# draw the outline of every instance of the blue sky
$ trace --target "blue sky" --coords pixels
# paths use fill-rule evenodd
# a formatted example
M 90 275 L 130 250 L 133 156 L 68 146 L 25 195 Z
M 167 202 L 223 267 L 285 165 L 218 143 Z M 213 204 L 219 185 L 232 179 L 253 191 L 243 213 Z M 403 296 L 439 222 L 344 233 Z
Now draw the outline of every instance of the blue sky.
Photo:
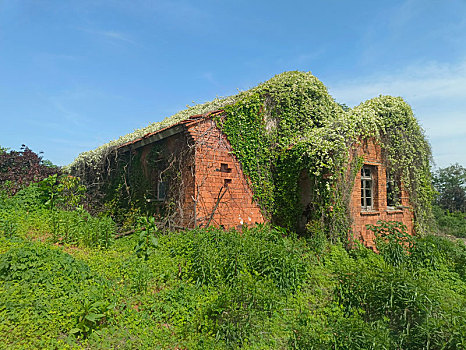
M 443 167 L 455 162 L 466 165 L 466 0 L 351 1 L 333 0 L 309 1 L 217 1 L 81 0 L 77 1 L 17 0 L 0 0 L 0 146 L 17 149 L 24 143 L 56 164 L 67 165 L 79 154 L 155 121 L 159 121 L 194 103 L 200 103 L 248 89 L 286 70 L 310 71 L 324 83 L 337 101 L 353 106 L 369 98 L 383 94 L 402 96 L 410 103 L 432 146 L 436 166 Z

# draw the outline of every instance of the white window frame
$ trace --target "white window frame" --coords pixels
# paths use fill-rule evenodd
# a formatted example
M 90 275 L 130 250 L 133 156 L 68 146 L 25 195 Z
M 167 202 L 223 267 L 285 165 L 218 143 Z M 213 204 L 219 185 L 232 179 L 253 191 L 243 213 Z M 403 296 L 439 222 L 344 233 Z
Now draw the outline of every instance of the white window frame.
M 373 166 L 364 165 L 361 169 L 361 209 L 365 211 L 369 211 L 374 210 L 374 174 L 377 169 Z M 370 203 L 368 206 L 368 199 L 370 199 Z M 368 197 L 367 193 L 369 191 L 370 195 Z

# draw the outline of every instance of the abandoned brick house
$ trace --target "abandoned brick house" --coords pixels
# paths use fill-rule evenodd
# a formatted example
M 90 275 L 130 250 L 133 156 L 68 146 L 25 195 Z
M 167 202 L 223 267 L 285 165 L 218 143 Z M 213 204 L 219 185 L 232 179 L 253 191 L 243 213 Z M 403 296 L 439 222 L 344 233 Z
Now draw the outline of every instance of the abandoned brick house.
M 162 207 L 168 199 L 169 194 L 178 198 L 178 205 L 173 222 L 178 226 L 186 228 L 201 227 L 212 225 L 225 228 L 240 228 L 244 225 L 252 225 L 258 223 L 264 223 L 266 219 L 254 199 L 253 192 L 239 162 L 234 155 L 227 137 L 221 131 L 212 117 L 221 113 L 221 110 L 210 113 L 193 116 L 170 127 L 148 134 L 141 138 L 121 146 L 120 151 L 140 155 L 140 164 L 146 177 L 152 180 L 146 191 L 146 200 L 156 207 Z M 402 191 L 400 196 L 393 191 L 394 181 L 387 181 L 387 172 L 383 165 L 380 146 L 370 142 L 358 148 L 358 154 L 364 157 L 364 165 L 357 174 L 351 196 L 350 210 L 353 221 L 352 227 L 354 235 L 368 246 L 374 246 L 374 238 L 371 232 L 365 228 L 367 224 L 376 224 L 377 220 L 400 221 L 406 224 L 410 233 L 413 228 L 412 217 L 406 192 Z M 170 188 L 170 178 L 161 173 L 166 169 L 168 159 L 176 153 L 184 160 L 192 159 L 181 168 L 182 186 L 177 182 L 176 188 Z M 159 157 L 154 164 L 161 163 L 162 167 L 152 166 L 147 160 L 149 154 L 153 153 L 156 149 Z M 192 152 L 194 157 L 182 157 L 183 152 Z M 306 186 L 305 182 L 301 184 L 303 197 L 305 196 Z M 303 211 L 307 201 L 302 198 Z
M 167 226 L 187 228 L 213 226 L 229 229 L 271 221 L 272 216 L 265 212 L 255 195 L 251 180 L 244 170 L 244 166 L 235 152 L 230 139 L 219 125 L 219 121 L 227 117 L 223 105 L 209 111 L 179 119 L 164 127 L 117 145 L 110 156 L 106 156 L 108 167 L 113 169 L 113 175 L 103 180 L 127 192 L 134 204 L 148 208 Z M 374 246 L 374 235 L 366 228 L 366 224 L 375 224 L 380 220 L 403 222 L 412 235 L 414 228 L 415 216 L 408 192 L 401 183 L 400 177 L 392 176 L 387 167 L 387 157 L 380 143 L 372 135 L 365 135 L 365 142 L 353 143 L 354 155 L 361 160 L 351 181 L 346 205 L 353 237 L 360 240 L 367 246 Z M 286 93 L 292 87 L 304 85 L 302 91 L 313 104 L 311 111 L 322 109 L 332 117 L 332 113 L 345 113 L 327 93 L 325 87 L 309 73 L 291 72 L 277 76 L 266 84 L 268 94 L 272 95 L 276 86 Z M 314 190 L 309 179 L 302 173 L 297 181 L 298 194 L 296 198 L 299 213 L 295 218 L 297 231 L 305 230 L 312 204 L 310 192 Z M 287 131 L 279 124 L 284 117 L 276 118 L 275 124 L 284 129 L 291 145 L 302 142 L 308 125 L 321 127 L 323 123 L 314 116 L 309 120 L 303 112 L 302 123 L 296 118 L 296 129 Z M 271 107 L 261 101 L 259 112 Z M 356 117 L 344 117 L 353 121 Z M 283 106 L 279 112 L 284 114 Z M 75 171 L 79 176 L 84 174 Z

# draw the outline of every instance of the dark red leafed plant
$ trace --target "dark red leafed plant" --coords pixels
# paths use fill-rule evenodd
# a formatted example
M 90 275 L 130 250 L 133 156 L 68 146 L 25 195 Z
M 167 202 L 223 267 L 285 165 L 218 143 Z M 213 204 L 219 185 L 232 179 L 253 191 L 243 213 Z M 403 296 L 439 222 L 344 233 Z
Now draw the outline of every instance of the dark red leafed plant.
M 14 194 L 20 189 L 27 186 L 31 183 L 40 181 L 49 176 L 60 172 L 59 168 L 50 164 L 50 162 L 43 160 L 42 156 L 34 152 L 26 146 L 22 145 L 19 151 L 13 150 L 9 151 L 0 147 L 0 188 L 7 189 L 10 194 Z

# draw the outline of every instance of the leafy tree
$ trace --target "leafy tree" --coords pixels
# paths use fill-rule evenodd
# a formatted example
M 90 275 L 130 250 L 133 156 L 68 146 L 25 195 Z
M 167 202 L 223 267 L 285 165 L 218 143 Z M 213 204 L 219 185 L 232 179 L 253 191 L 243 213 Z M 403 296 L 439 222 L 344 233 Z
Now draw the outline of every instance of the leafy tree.
M 451 212 L 466 212 L 466 168 L 457 163 L 444 168 L 441 168 L 433 173 L 433 185 L 438 192 L 437 203 L 441 208 L 448 210 Z
M 13 194 L 17 192 L 20 189 L 27 186 L 31 183 L 40 181 L 45 178 L 60 171 L 59 168 L 50 166 L 51 162 L 44 162 L 41 155 L 34 152 L 23 144 L 19 151 L 11 150 L 10 152 L 8 149 L 0 147 L 0 187 L 8 187 L 9 192 Z

